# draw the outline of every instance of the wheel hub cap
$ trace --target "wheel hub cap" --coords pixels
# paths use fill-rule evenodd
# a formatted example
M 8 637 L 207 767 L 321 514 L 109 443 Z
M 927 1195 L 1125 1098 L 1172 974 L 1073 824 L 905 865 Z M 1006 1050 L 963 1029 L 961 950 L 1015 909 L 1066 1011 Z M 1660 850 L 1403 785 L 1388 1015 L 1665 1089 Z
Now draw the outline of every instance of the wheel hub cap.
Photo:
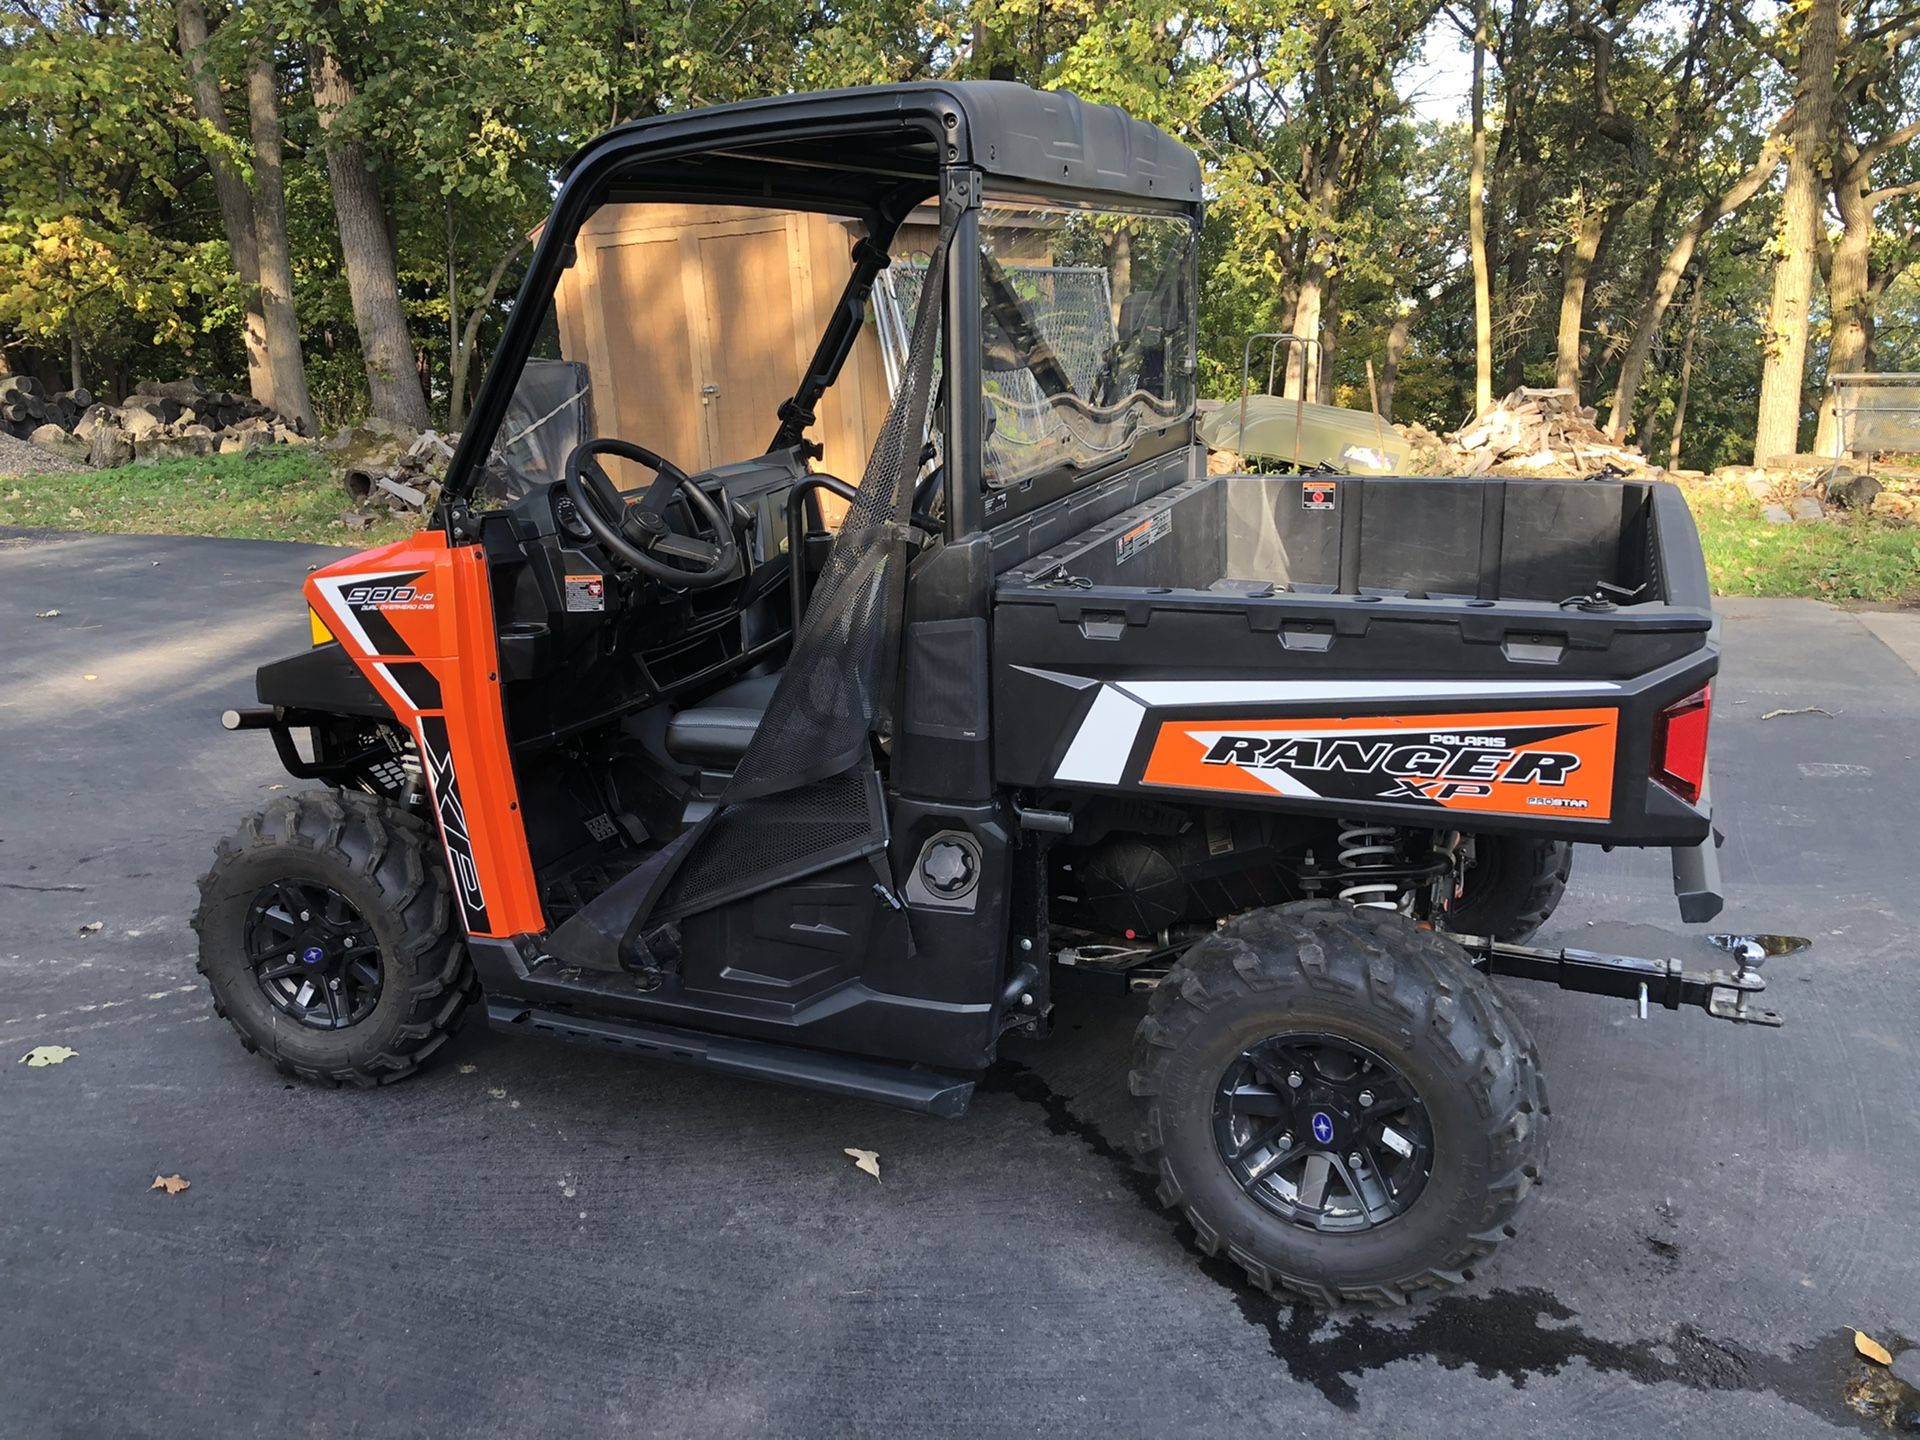
M 1252 1199 L 1292 1223 L 1315 1231 L 1354 1231 L 1374 1228 L 1407 1212 L 1426 1185 L 1433 1163 L 1433 1129 L 1422 1099 L 1400 1071 L 1371 1049 L 1331 1035 L 1300 1034 L 1274 1036 L 1244 1050 L 1221 1077 L 1214 1109 L 1215 1137 L 1223 1162 Z
M 303 1025 L 319 1029 L 342 1029 L 366 1019 L 378 1002 L 384 976 L 379 950 L 367 922 L 351 901 L 318 881 L 287 881 L 261 889 L 249 906 L 242 938 L 248 962 L 264 996 L 274 1008 Z

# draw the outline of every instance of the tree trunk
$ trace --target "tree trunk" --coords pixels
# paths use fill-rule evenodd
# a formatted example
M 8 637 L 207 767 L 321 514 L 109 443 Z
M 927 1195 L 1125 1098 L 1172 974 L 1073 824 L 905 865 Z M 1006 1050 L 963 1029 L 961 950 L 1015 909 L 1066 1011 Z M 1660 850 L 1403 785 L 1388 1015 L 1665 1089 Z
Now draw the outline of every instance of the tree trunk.
M 310 47 L 314 101 L 325 140 L 327 165 L 351 300 L 369 386 L 372 414 L 417 429 L 427 429 L 430 420 L 398 291 L 395 257 L 381 194 L 363 143 L 337 127 L 341 111 L 353 100 L 353 84 L 334 54 L 317 44 Z
M 1678 390 L 1669 445 L 1668 468 L 1677 469 L 1680 464 L 1682 439 L 1689 396 L 1695 344 L 1701 308 L 1706 286 L 1706 276 L 1702 273 L 1695 276 L 1692 296 L 1689 304 L 1688 323 L 1683 347 Z
M 1419 307 L 1407 307 L 1395 319 L 1386 338 L 1379 382 L 1379 406 L 1381 415 L 1391 422 L 1399 367 L 1409 342 L 1411 331 L 1422 313 Z
M 1870 292 L 1870 264 L 1874 230 L 1874 208 L 1868 197 L 1870 167 L 1849 156 L 1850 163 L 1834 165 L 1833 190 L 1843 227 L 1833 247 L 1828 287 L 1832 332 L 1827 368 L 1828 385 L 1820 410 L 1814 454 L 1836 455 L 1839 439 L 1832 376 L 1866 372 L 1872 368 L 1874 309 Z
M 222 154 L 209 151 L 208 160 L 234 269 L 245 291 L 244 340 L 251 396 L 263 405 L 274 406 L 273 379 L 267 344 L 266 324 L 259 289 L 259 267 L 252 198 L 238 169 Z M 203 0 L 176 0 L 175 10 L 178 35 L 196 113 L 203 122 L 223 136 L 230 135 L 218 78 L 207 58 L 208 25 Z
M 1329 405 L 1333 404 L 1333 373 L 1339 343 L 1338 326 L 1340 295 L 1340 278 L 1337 272 L 1330 272 L 1321 281 L 1321 305 L 1317 335 L 1320 342 L 1315 358 L 1314 385 L 1307 393 L 1310 400 Z
M 1630 435 L 1633 404 L 1661 324 L 1698 245 L 1718 221 L 1734 213 L 1761 191 L 1781 164 L 1784 121 L 1768 139 L 1755 163 L 1726 192 L 1702 208 L 1679 234 L 1661 266 L 1652 291 L 1640 310 L 1613 390 L 1607 432 L 1617 444 Z
M 1287 348 L 1284 393 L 1287 398 L 1310 397 L 1317 393 L 1320 362 L 1320 334 L 1323 291 L 1326 281 L 1327 261 L 1316 254 L 1308 263 L 1302 275 L 1289 327 L 1290 333 L 1312 343 L 1291 345 Z
M 1587 288 L 1599 251 L 1619 211 L 1617 206 L 1603 209 L 1589 206 L 1583 209 L 1574 241 L 1567 251 L 1563 266 L 1563 284 L 1557 336 L 1555 386 L 1572 392 L 1577 403 L 1580 389 L 1583 321 Z
M 247 73 L 249 125 L 255 154 L 252 213 L 259 268 L 261 310 L 264 319 L 273 390 L 272 408 L 311 436 L 316 428 L 305 370 L 293 290 L 282 161 L 282 125 L 272 41 L 260 37 L 249 50 Z
M 78 322 L 73 316 L 69 314 L 67 329 L 69 356 L 70 389 L 78 390 L 84 387 L 83 358 Z
M 480 298 L 468 315 L 463 328 L 456 337 L 452 354 L 448 427 L 457 432 L 464 427 L 466 415 L 466 394 L 473 353 L 481 326 L 510 264 L 530 242 L 530 238 L 523 235 L 497 260 Z
M 1472 156 L 1469 185 L 1470 247 L 1474 289 L 1475 374 L 1475 417 L 1480 417 L 1492 408 L 1492 343 L 1491 284 L 1485 209 L 1486 167 L 1485 70 L 1487 43 L 1486 0 L 1475 0 L 1475 31 L 1473 41 L 1471 102 Z
M 1782 199 L 1782 219 L 1768 322 L 1763 341 L 1763 364 L 1753 457 L 1757 464 L 1797 451 L 1815 259 L 1825 187 L 1820 172 L 1827 161 L 1839 27 L 1838 0 L 1811 0 L 1800 45 L 1794 124 L 1790 132 L 1787 177 Z

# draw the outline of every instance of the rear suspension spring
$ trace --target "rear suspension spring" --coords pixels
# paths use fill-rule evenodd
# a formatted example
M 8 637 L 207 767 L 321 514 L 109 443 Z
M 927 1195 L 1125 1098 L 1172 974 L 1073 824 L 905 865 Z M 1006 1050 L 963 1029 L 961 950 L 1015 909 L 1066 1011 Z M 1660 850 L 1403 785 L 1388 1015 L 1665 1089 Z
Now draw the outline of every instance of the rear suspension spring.
M 1357 907 L 1397 910 L 1406 908 L 1412 897 L 1412 890 L 1400 879 L 1366 880 L 1364 876 L 1367 870 L 1396 868 L 1400 861 L 1398 833 L 1393 827 L 1354 821 L 1344 821 L 1338 836 L 1337 862 L 1341 870 L 1348 873 L 1336 897 Z

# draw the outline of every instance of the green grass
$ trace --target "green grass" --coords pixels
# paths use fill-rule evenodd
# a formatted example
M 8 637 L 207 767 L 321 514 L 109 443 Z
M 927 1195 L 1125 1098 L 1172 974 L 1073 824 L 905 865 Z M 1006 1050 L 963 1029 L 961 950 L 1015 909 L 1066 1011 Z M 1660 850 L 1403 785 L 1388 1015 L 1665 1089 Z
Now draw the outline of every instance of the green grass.
M 1716 594 L 1770 597 L 1803 597 L 1839 602 L 1920 604 L 1920 527 L 1871 514 L 1791 524 L 1771 524 L 1763 518 L 1759 505 L 1737 486 L 1689 486 L 1688 497 L 1698 523 L 1713 590 Z
M 91 472 L 0 477 L 0 525 L 118 533 L 220 536 L 272 540 L 290 540 L 364 548 L 398 539 L 418 528 L 417 523 L 384 519 L 371 529 L 349 532 L 338 518 L 350 506 L 344 488 L 319 458 L 306 448 L 277 448 L 253 453 L 162 461 Z

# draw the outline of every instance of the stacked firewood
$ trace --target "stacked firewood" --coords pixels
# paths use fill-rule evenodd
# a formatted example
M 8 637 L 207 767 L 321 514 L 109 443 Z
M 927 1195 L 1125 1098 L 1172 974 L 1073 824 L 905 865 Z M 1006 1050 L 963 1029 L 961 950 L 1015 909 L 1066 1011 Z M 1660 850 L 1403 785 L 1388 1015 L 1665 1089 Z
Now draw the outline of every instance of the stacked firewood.
M 142 381 L 120 405 L 100 403 L 85 388 L 49 393 L 31 376 L 0 377 L 0 428 L 64 458 L 105 468 L 143 459 L 178 458 L 250 450 L 261 444 L 304 443 L 307 437 L 293 424 L 248 396 L 210 389 L 198 380 Z
M 1580 406 L 1571 390 L 1522 387 L 1513 391 L 1490 410 L 1451 436 L 1437 436 L 1419 426 L 1405 427 L 1419 458 L 1442 473 L 1474 475 L 1490 473 L 1573 477 L 1606 472 L 1640 474 L 1657 469 L 1635 448 L 1614 443 L 1598 425 L 1595 408 Z
M 83 388 L 48 393 L 34 376 L 0 376 L 0 429 L 19 438 L 25 438 L 33 430 L 44 424 L 53 423 L 69 431 L 82 413 L 95 402 L 91 391 Z

